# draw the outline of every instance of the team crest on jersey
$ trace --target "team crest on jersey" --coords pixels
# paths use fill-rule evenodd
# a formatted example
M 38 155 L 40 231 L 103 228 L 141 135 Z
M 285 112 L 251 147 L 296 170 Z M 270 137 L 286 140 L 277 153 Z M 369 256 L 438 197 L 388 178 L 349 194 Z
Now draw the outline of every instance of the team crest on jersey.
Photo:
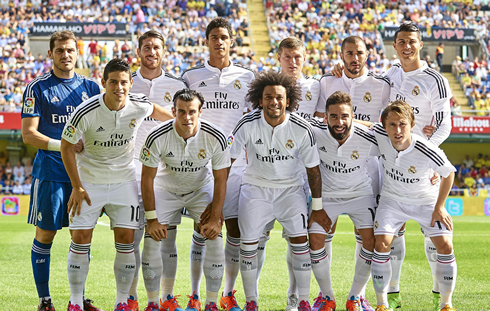
M 413 166 L 411 166 L 408 170 L 409 173 L 414 174 L 417 172 L 415 167 Z
M 375 222 L 374 227 L 376 230 L 379 226 L 378 222 L 376 220 Z
M 359 152 L 357 151 L 353 151 L 350 157 L 352 160 L 356 160 L 359 159 Z
M 70 217 L 69 220 L 70 224 L 73 224 L 73 217 Z
M 136 119 L 133 118 L 130 122 L 129 124 L 129 128 L 132 129 L 134 129 L 135 128 L 137 124 Z
M 82 92 L 82 100 L 85 101 L 89 99 L 89 97 L 87 93 L 86 92 Z
M 24 113 L 29 114 L 30 114 L 34 113 L 35 103 L 35 98 L 31 97 L 27 97 L 24 102 Z
M 372 99 L 372 97 L 370 92 L 366 92 L 366 93 L 363 98 L 364 102 L 369 103 Z
M 141 152 L 141 160 L 145 161 L 149 159 L 150 154 L 150 150 L 148 148 L 144 147 Z
M 241 84 L 239 80 L 236 80 L 234 84 L 234 88 L 237 90 L 241 89 Z
M 313 100 L 312 99 L 312 95 L 310 91 L 307 91 L 306 96 L 305 94 L 305 99 L 309 101 Z
M 68 125 L 65 130 L 63 135 L 64 135 L 69 138 L 75 137 L 74 136 L 74 135 L 76 131 L 76 130 L 72 125 Z
M 227 144 L 230 146 L 232 145 L 233 141 L 233 136 L 229 136 L 227 140 Z
M 168 103 L 170 103 L 172 100 L 171 94 L 168 92 L 166 92 L 164 97 L 164 101 Z
M 38 221 L 42 221 L 42 214 L 40 211 L 37 216 Z
M 292 140 L 288 139 L 290 140 L 287 140 L 286 145 L 285 145 L 287 149 L 290 149 L 294 148 L 294 144 Z
M 412 91 L 412 95 L 416 96 L 420 94 L 420 90 L 418 86 L 415 86 L 413 90 Z
M 206 158 L 206 154 L 204 149 L 201 149 L 198 155 L 198 157 L 201 161 L 202 160 Z

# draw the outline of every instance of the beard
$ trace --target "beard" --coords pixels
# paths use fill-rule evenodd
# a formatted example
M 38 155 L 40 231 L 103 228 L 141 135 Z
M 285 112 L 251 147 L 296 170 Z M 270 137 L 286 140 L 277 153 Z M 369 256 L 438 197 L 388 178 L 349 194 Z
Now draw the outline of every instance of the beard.
M 346 129 L 343 133 L 339 133 L 335 132 L 334 128 L 333 128 L 329 125 L 327 125 L 331 135 L 332 135 L 333 138 L 339 141 L 341 141 L 345 139 L 349 134 L 351 130 L 352 124 L 352 123 L 347 126 L 346 125 Z

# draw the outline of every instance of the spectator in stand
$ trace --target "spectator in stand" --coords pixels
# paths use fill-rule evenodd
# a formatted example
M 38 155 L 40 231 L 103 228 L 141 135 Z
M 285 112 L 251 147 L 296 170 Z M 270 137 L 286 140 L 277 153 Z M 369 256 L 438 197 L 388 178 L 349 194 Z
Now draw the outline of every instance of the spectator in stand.
M 22 165 L 22 164 L 19 160 L 16 165 L 13 169 L 13 173 L 15 177 L 16 176 L 19 174 L 22 176 L 26 175 L 25 174 L 25 171 L 23 166 Z
M 463 161 L 463 165 L 464 163 L 467 168 L 468 168 L 472 167 L 474 164 L 474 162 L 469 155 L 465 155 L 465 159 Z
M 476 111 L 476 115 L 479 116 L 485 116 L 487 111 L 485 101 L 482 99 L 480 94 L 476 94 L 476 97 L 474 103 L 474 108 Z
M 8 179 L 7 178 L 4 182 L 4 186 L 2 188 L 2 194 L 7 195 L 11 194 L 12 192 L 12 180 Z
M 13 168 L 11 166 L 10 162 L 7 162 L 7 163 L 5 167 L 5 173 L 8 174 L 13 174 Z
M 474 162 L 474 166 L 476 169 L 480 169 L 484 164 L 485 166 L 485 162 L 486 162 L 484 158 L 483 157 L 482 153 L 479 153 L 477 157 Z M 8 162 L 7 164 L 9 164 Z
M 465 187 L 470 188 L 476 183 L 475 179 L 472 177 L 470 173 L 467 173 L 464 177 L 464 183 Z
M 456 116 L 460 116 L 462 115 L 461 106 L 456 102 L 454 102 L 453 106 L 451 108 L 451 115 Z
M 23 194 L 26 195 L 30 195 L 32 183 L 31 177 L 27 177 L 23 185 Z
M 479 171 L 480 176 L 484 176 L 488 175 L 488 171 L 489 172 L 487 167 L 485 166 L 487 165 L 481 165 L 483 166 L 479 169 L 478 173 Z
M 462 164 L 461 164 L 458 170 L 457 176 L 459 180 L 464 180 L 464 178 L 469 171 L 469 170 L 464 163 Z
M 21 183 L 17 180 L 14 182 L 14 186 L 12 188 L 12 194 L 17 195 L 22 195 L 23 193 L 23 187 Z

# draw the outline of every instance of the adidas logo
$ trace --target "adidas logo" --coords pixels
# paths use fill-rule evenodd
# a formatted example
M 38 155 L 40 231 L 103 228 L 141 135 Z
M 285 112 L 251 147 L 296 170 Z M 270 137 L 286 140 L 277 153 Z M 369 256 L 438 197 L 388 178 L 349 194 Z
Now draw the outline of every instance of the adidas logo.
M 327 152 L 326 148 L 323 146 L 319 148 L 320 151 Z
M 96 131 L 96 132 L 100 132 L 105 131 L 105 130 L 101 125 Z
M 260 138 L 254 143 L 257 144 L 263 144 L 262 140 Z
M 55 103 L 53 102 L 59 102 L 60 101 L 57 96 L 54 96 L 51 100 L 51 102 Z
M 170 151 L 167 155 L 166 153 L 166 157 L 174 157 L 173 153 Z
M 198 87 L 206 87 L 207 86 L 205 82 L 203 80 L 199 85 Z

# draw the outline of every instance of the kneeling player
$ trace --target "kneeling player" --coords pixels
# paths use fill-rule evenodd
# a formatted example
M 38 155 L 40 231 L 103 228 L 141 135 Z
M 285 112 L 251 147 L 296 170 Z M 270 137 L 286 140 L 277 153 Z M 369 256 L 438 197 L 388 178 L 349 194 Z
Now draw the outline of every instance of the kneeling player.
M 184 206 L 199 227 L 201 233 L 205 239 L 206 249 L 203 266 L 207 289 L 205 311 L 218 310 L 216 305 L 224 268 L 224 254 L 221 230 L 221 214 L 226 192 L 226 181 L 231 161 L 225 134 L 219 128 L 210 123 L 200 119 L 204 100 L 201 94 L 194 90 L 184 89 L 176 93 L 173 100 L 174 105 L 172 109 L 175 119 L 161 124 L 150 132 L 141 151 L 140 160 L 143 164 L 141 186 L 147 222 L 145 241 L 142 260 L 143 273 L 146 287 L 156 289 L 154 297 L 148 297 L 149 303 L 148 310 L 158 310 L 158 296 L 162 266 L 159 256 L 159 241 L 167 237 L 167 226 L 178 224 L 171 222 L 181 211 Z M 207 206 L 209 211 L 205 217 L 203 213 Z M 200 303 L 192 308 L 201 310 Z M 162 163 L 160 172 L 157 166 Z M 212 172 L 208 165 L 210 163 L 212 167 Z
M 448 160 L 443 151 L 423 138 L 411 132 L 415 124 L 413 109 L 405 102 L 397 100 L 388 106 L 382 113 L 382 126 L 378 124 L 374 125 L 374 131 L 383 161 L 383 184 L 379 206 L 377 210 L 375 222 L 375 249 L 372 261 L 372 276 L 377 298 L 377 311 L 390 310 L 388 306 L 387 292 L 392 272 L 390 262 L 390 249 L 394 236 L 405 222 L 411 219 L 416 220 L 435 245 L 437 254 L 436 278 L 439 283 L 441 298 L 440 308 L 445 311 L 452 310 L 451 296 L 455 286 L 457 269 L 452 242 L 452 219 L 445 209 L 444 204 L 453 182 L 455 169 Z M 441 183 L 433 185 L 430 180 L 433 170 L 441 175 Z

